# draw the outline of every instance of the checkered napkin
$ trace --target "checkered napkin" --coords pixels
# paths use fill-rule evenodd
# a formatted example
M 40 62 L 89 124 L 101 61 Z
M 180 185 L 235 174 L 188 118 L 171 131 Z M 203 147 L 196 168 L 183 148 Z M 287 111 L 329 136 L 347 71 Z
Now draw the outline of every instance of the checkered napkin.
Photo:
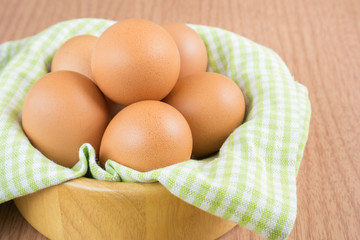
M 58 47 L 68 39 L 76 35 L 89 34 L 99 36 L 113 21 L 98 19 L 77 19 L 59 23 L 34 36 L 21 40 L 3 43 L 0 47 L 0 203 L 54 185 L 89 174 L 98 180 L 119 181 L 159 182 L 172 193 L 187 202 L 217 216 L 233 221 L 269 239 L 286 239 L 293 228 L 297 210 L 296 177 L 308 135 L 311 108 L 306 88 L 294 80 L 287 67 L 276 53 L 269 49 L 228 31 L 208 26 L 188 25 L 200 34 L 206 44 L 209 60 L 208 71 L 217 72 L 229 77 L 240 87 L 246 97 L 246 121 L 231 134 L 216 155 L 201 161 L 191 160 L 161 169 L 143 173 L 122 166 L 110 160 L 106 164 L 106 171 L 101 169 L 96 162 L 94 149 L 88 144 L 84 144 L 79 151 L 79 162 L 71 169 L 65 168 L 54 163 L 45 157 L 30 144 L 21 127 L 21 112 L 24 99 L 30 87 L 42 76 L 47 73 L 53 56 Z

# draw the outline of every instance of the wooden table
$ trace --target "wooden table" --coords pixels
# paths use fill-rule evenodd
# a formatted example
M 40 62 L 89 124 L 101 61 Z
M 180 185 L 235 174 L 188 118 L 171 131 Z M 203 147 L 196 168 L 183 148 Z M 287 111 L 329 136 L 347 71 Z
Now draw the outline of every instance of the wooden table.
M 271 48 L 280 54 L 289 67 L 296 80 L 308 87 L 312 106 L 312 117 L 309 138 L 297 180 L 298 206 L 298 215 L 290 239 L 358 239 L 360 234 L 360 64 L 360 1 L 356 0 L 311 0 L 281 1 L 253 0 L 243 1 L 239 0 L 221 1 L 192 0 L 180 1 L 141 1 L 125 0 L 121 1 L 97 0 L 82 1 L 78 0 L 60 1 L 32 0 L 0 0 L 0 43 L 32 35 L 62 20 L 84 17 L 92 17 L 119 20 L 127 18 L 145 18 L 157 22 L 174 21 L 215 26 L 230 30 Z M 0 205 L 0 239 L 46 239 L 22 218 L 11 201 Z M 255 234 L 241 227 L 236 227 L 220 239 L 262 239 Z

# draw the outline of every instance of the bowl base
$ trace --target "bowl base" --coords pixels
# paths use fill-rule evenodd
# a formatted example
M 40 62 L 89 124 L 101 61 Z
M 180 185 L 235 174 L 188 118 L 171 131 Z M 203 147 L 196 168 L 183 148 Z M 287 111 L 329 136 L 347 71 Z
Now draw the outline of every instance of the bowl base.
M 84 178 L 80 178 L 55 186 L 50 187 L 14 200 L 19 211 L 30 224 L 41 233 L 51 239 L 162 239 L 216 239 L 233 228 L 236 224 L 218 217 L 189 204 L 173 195 L 159 183 L 116 183 Z

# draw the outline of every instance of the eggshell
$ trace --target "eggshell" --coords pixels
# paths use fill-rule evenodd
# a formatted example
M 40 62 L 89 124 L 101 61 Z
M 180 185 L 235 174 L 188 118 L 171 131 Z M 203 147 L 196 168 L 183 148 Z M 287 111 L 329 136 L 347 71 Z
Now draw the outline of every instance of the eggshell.
M 75 72 L 67 71 L 57 71 L 46 75 L 40 79 L 32 86 L 27 95 L 23 106 L 22 117 L 22 123 L 24 131 L 34 147 L 47 157 L 56 163 L 66 167 L 73 167 L 78 160 L 79 148 L 83 143 L 90 143 L 94 148 L 96 152 L 98 152 L 102 136 L 109 120 L 109 115 L 104 97 L 100 91 L 93 82 L 83 75 Z
M 91 65 L 94 78 L 102 92 L 114 102 L 124 105 L 128 105 L 137 101 L 146 100 L 160 100 L 166 96 L 174 86 L 178 78 L 180 67 L 180 57 L 176 44 L 172 38 L 161 26 L 150 21 L 139 19 L 129 19 L 116 23 L 103 32 L 96 44 L 93 52 Z
M 91 59 L 92 51 L 98 38 L 94 36 L 90 35 L 80 35 L 72 38 L 67 41 L 58 49 L 53 58 L 51 68 L 51 72 L 62 70 L 68 70 L 80 73 L 86 76 L 90 79 L 95 83 L 96 83 L 92 75 L 91 66 Z M 124 106 L 113 102 L 110 99 L 106 98 L 106 101 L 109 109 L 109 113 L 111 118 L 117 114 Z
M 159 101 L 148 100 L 135 103 L 126 107 L 113 118 L 106 129 L 101 143 L 100 152 L 100 164 L 104 167 L 106 161 L 110 159 L 138 171 L 144 172 L 160 168 L 184 161 L 189 159 L 192 151 L 192 139 L 190 127 L 183 116 L 176 109 L 165 103 Z
M 208 62 L 207 51 L 204 43 L 200 36 L 192 29 L 185 24 L 179 23 L 166 23 L 161 25 L 172 37 L 175 41 L 179 51 L 180 55 L 180 68 L 179 79 L 199 72 L 206 72 Z
M 92 74 L 91 67 L 91 57 L 92 51 L 98 38 L 94 36 L 90 35 L 80 35 L 72 38 L 68 40 L 62 45 L 60 47 L 55 54 L 52 61 L 51 70 L 52 72 L 62 70 L 68 70 L 80 73 L 86 76 L 93 81 L 94 81 Z
M 219 150 L 226 139 L 242 122 L 245 114 L 245 103 L 243 95 L 239 87 L 230 79 L 220 74 L 207 72 L 192 75 L 178 80 L 177 84 L 172 91 L 163 101 L 173 106 L 183 114 L 190 126 L 193 138 L 193 158 L 201 158 L 207 156 Z

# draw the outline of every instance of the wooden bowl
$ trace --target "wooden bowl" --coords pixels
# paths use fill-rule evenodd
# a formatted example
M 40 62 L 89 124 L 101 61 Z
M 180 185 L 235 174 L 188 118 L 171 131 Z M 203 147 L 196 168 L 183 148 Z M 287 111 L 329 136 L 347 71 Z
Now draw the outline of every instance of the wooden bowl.
M 193 206 L 174 196 L 159 183 L 136 183 L 108 182 L 85 178 L 72 180 L 59 185 L 44 189 L 35 193 L 15 199 L 15 203 L 20 212 L 29 223 L 42 234 L 51 239 L 216 239 L 234 227 L 235 223 L 227 221 Z

